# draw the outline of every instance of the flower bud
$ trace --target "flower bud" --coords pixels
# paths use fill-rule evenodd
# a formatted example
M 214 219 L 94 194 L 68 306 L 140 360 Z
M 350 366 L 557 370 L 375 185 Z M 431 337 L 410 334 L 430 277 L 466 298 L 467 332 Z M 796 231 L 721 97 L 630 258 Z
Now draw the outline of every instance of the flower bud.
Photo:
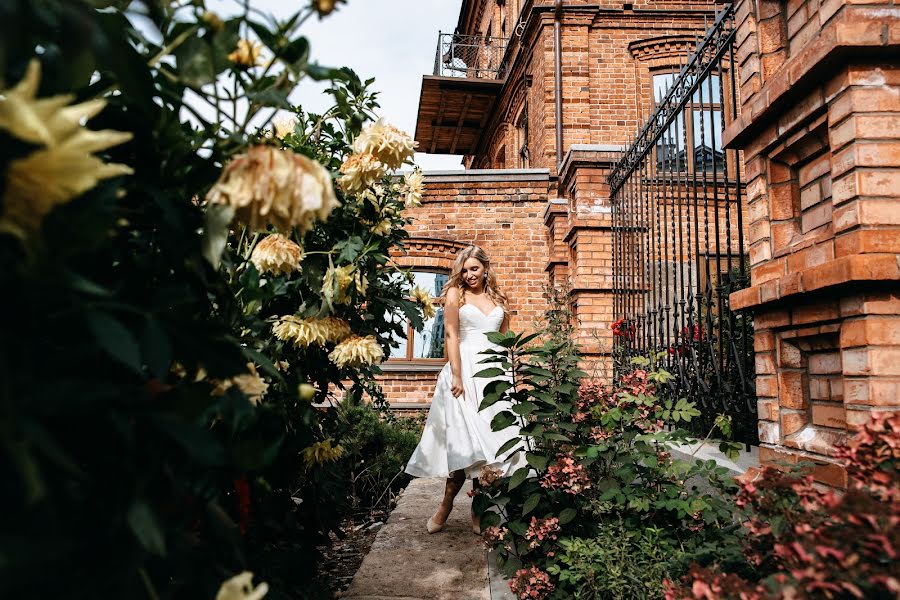
M 308 383 L 298 384 L 298 395 L 301 400 L 305 401 L 310 402 L 314 399 L 317 392 L 317 388 L 311 384 Z

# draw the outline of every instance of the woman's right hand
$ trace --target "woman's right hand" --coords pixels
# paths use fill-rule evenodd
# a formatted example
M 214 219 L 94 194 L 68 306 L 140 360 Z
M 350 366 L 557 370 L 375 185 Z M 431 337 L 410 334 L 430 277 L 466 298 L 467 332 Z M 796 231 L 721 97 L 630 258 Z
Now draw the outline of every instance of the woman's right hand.
M 464 399 L 464 389 L 462 384 L 462 380 L 460 376 L 454 375 L 452 378 L 450 390 L 454 397 L 458 398 L 463 397 Z

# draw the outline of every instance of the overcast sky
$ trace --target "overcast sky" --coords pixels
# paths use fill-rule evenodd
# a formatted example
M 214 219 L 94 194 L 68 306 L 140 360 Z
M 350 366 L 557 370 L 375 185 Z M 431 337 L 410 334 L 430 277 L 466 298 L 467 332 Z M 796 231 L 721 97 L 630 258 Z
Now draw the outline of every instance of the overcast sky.
M 423 74 L 430 74 L 433 70 L 438 31 L 452 32 L 456 25 L 461 0 L 350 0 L 320 22 L 315 16 L 307 22 L 301 31 L 310 41 L 312 60 L 327 66 L 347 66 L 355 70 L 362 80 L 375 77 L 374 89 L 380 92 L 381 115 L 388 121 L 413 135 Z M 323 86 L 304 82 L 291 98 L 308 110 L 319 112 L 330 106 L 330 97 L 321 93 Z M 461 156 L 427 155 L 419 153 L 415 161 L 425 170 L 461 169 Z M 252 0 L 253 6 L 282 18 L 291 15 L 304 0 Z M 238 5 L 235 0 L 207 0 L 207 7 L 224 15 L 235 11 Z

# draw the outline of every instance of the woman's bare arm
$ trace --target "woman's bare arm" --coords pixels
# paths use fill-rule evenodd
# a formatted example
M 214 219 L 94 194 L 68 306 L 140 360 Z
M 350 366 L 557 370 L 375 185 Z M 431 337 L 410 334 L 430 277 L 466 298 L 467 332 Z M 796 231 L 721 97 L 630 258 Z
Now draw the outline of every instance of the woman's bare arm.
M 505 333 L 509 330 L 510 318 L 509 313 L 504 310 L 504 318 L 499 329 L 499 333 Z
M 447 291 L 444 309 L 445 331 L 445 349 L 451 368 L 452 380 L 451 391 L 455 397 L 463 396 L 464 392 L 461 380 L 461 363 L 459 343 L 459 307 L 460 294 L 458 289 L 452 288 Z

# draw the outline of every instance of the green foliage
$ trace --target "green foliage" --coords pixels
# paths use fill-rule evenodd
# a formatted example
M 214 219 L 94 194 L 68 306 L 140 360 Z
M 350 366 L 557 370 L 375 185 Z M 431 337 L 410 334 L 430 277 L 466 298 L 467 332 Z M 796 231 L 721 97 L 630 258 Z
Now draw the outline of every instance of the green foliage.
M 387 455 L 375 482 L 385 479 L 409 446 L 409 435 L 385 426 L 360 448 L 350 439 L 363 433 L 313 405 L 300 386 L 315 385 L 317 402 L 330 402 L 349 380 L 348 399 L 379 398 L 375 366 L 337 368 L 322 346 L 295 347 L 271 335 L 275 315 L 330 316 L 346 319 L 355 335 L 372 336 L 386 349 L 398 316 L 421 323 L 420 306 L 407 300 L 409 283 L 388 258 L 404 239 L 400 194 L 389 177 L 380 182 L 387 190 L 379 203 L 338 192 L 342 206 L 307 232 L 281 231 L 306 250 L 302 271 L 286 275 L 261 274 L 248 258 L 264 233 L 230 225 L 229 210 L 202 208 L 202 200 L 229 160 L 253 145 L 274 144 L 315 159 L 334 174 L 377 105 L 375 96 L 351 70 L 316 66 L 299 28 L 316 11 L 308 5 L 283 22 L 249 9 L 223 20 L 204 9 L 203 2 L 90 2 L 86 0 L 7 0 L 0 4 L 0 90 L 17 84 L 35 57 L 43 66 L 38 98 L 59 94 L 108 103 L 87 127 L 129 132 L 134 138 L 97 155 L 105 162 L 129 165 L 134 174 L 105 181 L 42 214 L 40 229 L 26 236 L 0 232 L 0 308 L 8 318 L 0 332 L 0 472 L 3 476 L 0 594 L 34 597 L 211 598 L 228 575 L 247 569 L 272 585 L 271 598 L 320 597 L 312 583 L 319 558 L 315 548 L 353 507 L 348 461 L 336 447 L 363 461 L 378 447 Z M 327 81 L 336 106 L 321 116 L 287 105 L 287 96 L 303 76 Z M 369 285 L 351 285 L 339 307 L 323 291 L 323 276 L 330 265 L 352 267 Z M 37 149 L 0 127 L 0 179 L 5 190 L 13 163 Z M 265 65 L 244 67 L 229 57 L 242 37 L 260 43 Z M 42 206 L 52 181 L 37 180 L 33 197 L 17 207 L 7 192 L 0 196 L 0 214 Z M 289 109 L 298 119 L 293 133 L 277 142 L 268 131 L 276 111 Z M 251 363 L 268 386 L 262 398 L 243 390 L 239 378 L 260 379 L 247 368 Z M 374 210 L 394 209 L 387 230 L 373 232 Z
M 687 556 L 700 562 L 737 556 L 738 526 L 733 522 L 734 504 L 730 496 L 735 486 L 714 462 L 674 460 L 672 447 L 697 440 L 679 426 L 700 414 L 694 404 L 685 400 L 661 401 L 656 394 L 657 386 L 663 385 L 672 375 L 651 365 L 649 359 L 636 360 L 635 368 L 612 386 L 591 378 L 578 369 L 579 357 L 563 323 L 561 331 L 549 332 L 542 344 L 530 345 L 535 338 L 512 333 L 490 335 L 493 341 L 507 350 L 483 362 L 494 362 L 512 375 L 510 385 L 490 387 L 483 404 L 508 403 L 510 410 L 498 414 L 514 416 L 520 426 L 520 435 L 507 446 L 523 453 L 530 468 L 524 468 L 481 489 L 474 502 L 489 540 L 509 574 L 518 573 L 516 580 L 538 568 L 555 576 L 552 598 L 661 598 L 663 577 L 683 574 L 688 568 Z M 535 541 L 547 520 L 558 519 L 560 541 L 549 535 Z M 563 295 L 551 309 L 551 314 L 567 305 Z M 506 425 L 507 417 L 494 426 Z

